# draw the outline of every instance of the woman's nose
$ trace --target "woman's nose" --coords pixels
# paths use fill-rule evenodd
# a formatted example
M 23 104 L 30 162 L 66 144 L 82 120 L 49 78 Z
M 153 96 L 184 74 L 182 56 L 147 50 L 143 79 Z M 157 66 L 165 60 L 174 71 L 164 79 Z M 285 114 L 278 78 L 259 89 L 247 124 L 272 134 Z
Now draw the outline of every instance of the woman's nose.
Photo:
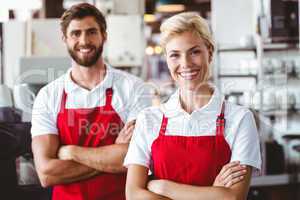
M 190 67 L 192 62 L 190 56 L 188 55 L 183 55 L 181 58 L 181 63 L 180 63 L 183 68 L 189 68 Z

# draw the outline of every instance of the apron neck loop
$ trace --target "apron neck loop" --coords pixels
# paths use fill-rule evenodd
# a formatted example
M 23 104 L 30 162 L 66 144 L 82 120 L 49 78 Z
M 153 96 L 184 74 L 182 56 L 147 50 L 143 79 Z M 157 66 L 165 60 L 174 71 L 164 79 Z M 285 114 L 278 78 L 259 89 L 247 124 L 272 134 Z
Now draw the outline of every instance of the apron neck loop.
M 168 122 L 168 118 L 167 117 L 166 118 L 164 114 L 163 116 L 161 126 L 159 133 L 161 135 L 165 135 L 166 130 Z
M 62 111 L 65 107 L 66 103 L 67 95 L 65 91 L 66 90 L 63 90 L 62 99 L 61 100 L 60 111 Z
M 225 102 L 223 100 L 222 104 L 221 111 L 219 115 L 218 114 L 218 119 L 224 119 L 225 106 Z
M 216 122 L 216 135 L 218 136 L 222 136 L 224 135 L 225 121 L 224 114 L 225 106 L 225 102 L 223 101 L 222 105 L 221 112 L 218 116 Z
M 113 92 L 112 88 L 107 88 L 106 91 L 106 106 L 111 105 L 112 101 L 112 98 Z

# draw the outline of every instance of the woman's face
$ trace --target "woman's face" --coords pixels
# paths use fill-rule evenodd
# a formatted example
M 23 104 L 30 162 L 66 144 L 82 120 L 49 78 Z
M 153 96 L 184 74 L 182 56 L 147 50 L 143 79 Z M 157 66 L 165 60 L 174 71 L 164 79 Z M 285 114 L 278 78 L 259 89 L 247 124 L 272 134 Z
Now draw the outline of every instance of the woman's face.
M 211 59 L 209 53 L 209 52 L 204 40 L 195 34 L 189 32 L 185 32 L 178 35 L 173 36 L 167 43 L 165 47 L 167 64 L 170 71 L 171 75 L 174 80 L 178 85 L 181 89 L 195 90 L 199 89 L 202 84 L 207 81 L 207 76 L 209 72 L 209 64 Z

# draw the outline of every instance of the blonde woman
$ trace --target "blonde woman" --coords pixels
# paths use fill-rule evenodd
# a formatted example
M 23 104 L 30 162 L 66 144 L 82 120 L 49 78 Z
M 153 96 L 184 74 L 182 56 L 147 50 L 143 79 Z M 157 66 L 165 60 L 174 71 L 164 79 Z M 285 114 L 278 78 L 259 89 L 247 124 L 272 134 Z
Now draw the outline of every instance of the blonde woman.
M 206 21 L 197 14 L 188 12 L 175 15 L 164 22 L 161 27 L 161 44 L 164 49 L 168 67 L 172 77 L 178 86 L 178 90 L 170 98 L 167 102 L 159 107 L 151 107 L 146 109 L 138 116 L 134 132 L 124 164 L 128 169 L 126 188 L 126 199 L 190 199 L 204 200 L 215 199 L 246 199 L 252 172 L 260 170 L 261 162 L 259 143 L 259 138 L 252 113 L 246 108 L 226 102 L 216 87 L 209 83 L 209 68 L 213 58 L 214 44 Z M 149 169 L 153 174 L 154 180 L 148 180 L 148 173 Z

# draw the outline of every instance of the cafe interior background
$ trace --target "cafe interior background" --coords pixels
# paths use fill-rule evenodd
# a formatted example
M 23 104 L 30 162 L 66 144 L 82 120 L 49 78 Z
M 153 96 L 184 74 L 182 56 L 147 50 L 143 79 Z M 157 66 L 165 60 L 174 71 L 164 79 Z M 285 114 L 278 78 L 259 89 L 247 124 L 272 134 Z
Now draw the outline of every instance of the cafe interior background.
M 300 86 L 299 19 L 299 0 L 104 0 L 0 0 L 0 150 L 0 188 L 1 199 L 49 200 L 49 190 L 40 186 L 32 160 L 30 128 L 32 104 L 39 89 L 65 72 L 70 66 L 70 59 L 61 39 L 59 19 L 64 10 L 76 3 L 85 2 L 93 4 L 104 13 L 108 24 L 108 38 L 104 50 L 105 61 L 116 68 L 127 71 L 138 76 L 153 86 L 153 104 L 158 105 L 166 100 L 175 89 L 166 65 L 163 51 L 159 44 L 160 37 L 159 26 L 168 17 L 183 11 L 195 11 L 208 20 L 216 45 L 213 62 L 211 68 L 212 80 L 220 89 L 228 101 L 246 106 L 254 113 L 260 136 L 263 162 L 262 176 L 252 177 L 248 200 L 300 200 Z

